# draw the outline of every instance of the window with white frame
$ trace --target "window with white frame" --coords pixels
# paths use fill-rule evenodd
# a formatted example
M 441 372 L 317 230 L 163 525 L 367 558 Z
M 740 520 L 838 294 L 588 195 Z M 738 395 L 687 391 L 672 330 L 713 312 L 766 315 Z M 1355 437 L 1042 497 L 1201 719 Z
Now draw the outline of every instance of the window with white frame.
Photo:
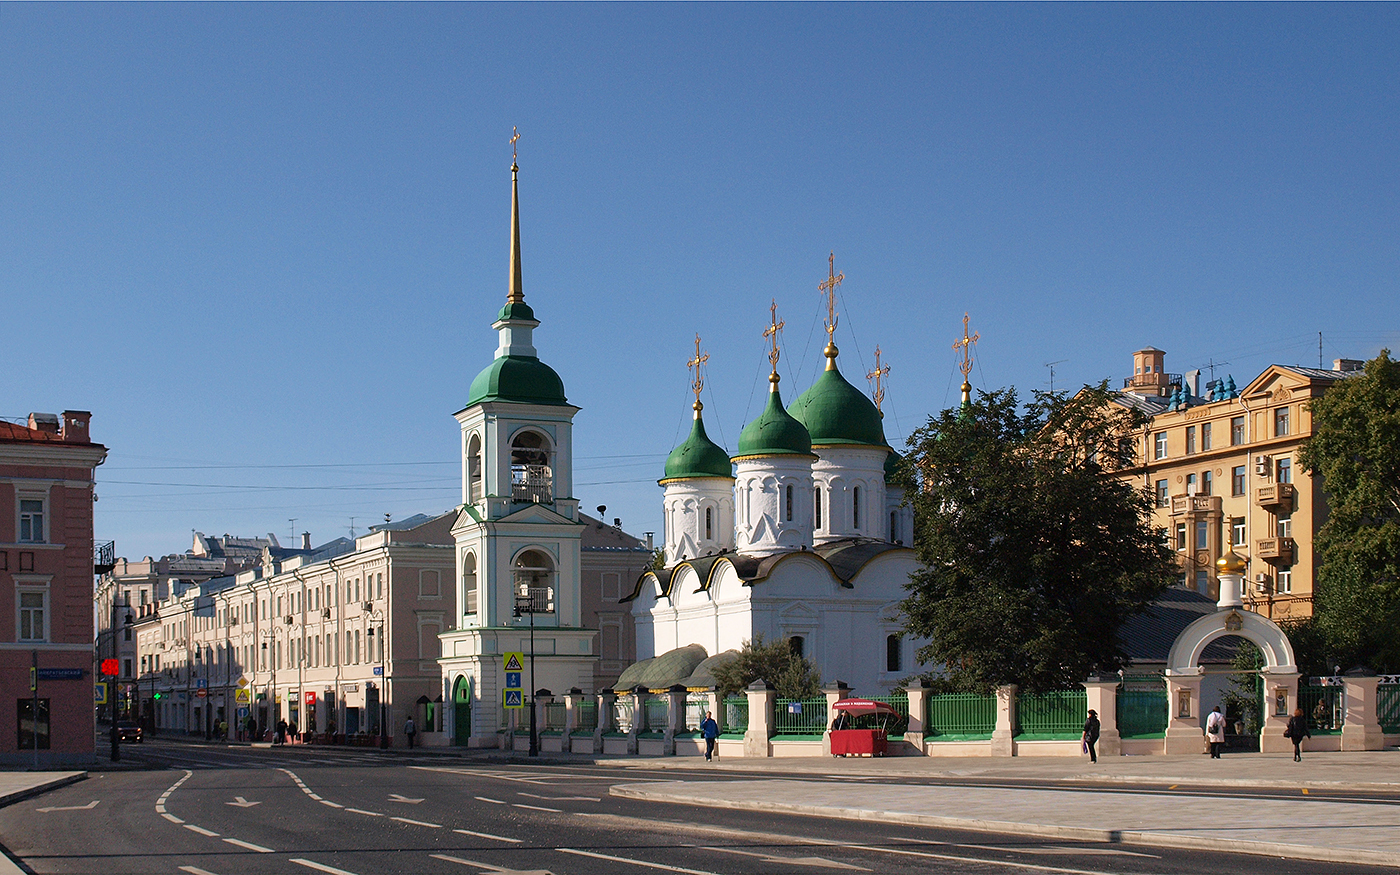
M 18 594 L 18 631 L 17 640 L 34 642 L 47 641 L 49 636 L 48 623 L 48 589 L 19 589 Z
M 463 615 L 473 615 L 478 613 L 478 591 L 477 562 L 474 554 L 469 552 L 463 555 L 462 566 Z
M 1290 567 L 1280 568 L 1277 573 L 1275 589 L 1277 593 L 1287 594 L 1291 592 L 1291 565 Z
M 1231 519 L 1232 542 L 1232 546 L 1244 546 L 1246 543 L 1247 532 L 1246 527 L 1246 521 L 1244 517 L 1235 517 Z
M 19 534 L 18 541 L 24 543 L 46 543 L 45 530 L 45 501 L 40 498 L 21 498 L 19 502 Z
M 1159 432 L 1154 435 L 1154 459 L 1164 459 L 1168 457 L 1168 438 L 1166 432 Z

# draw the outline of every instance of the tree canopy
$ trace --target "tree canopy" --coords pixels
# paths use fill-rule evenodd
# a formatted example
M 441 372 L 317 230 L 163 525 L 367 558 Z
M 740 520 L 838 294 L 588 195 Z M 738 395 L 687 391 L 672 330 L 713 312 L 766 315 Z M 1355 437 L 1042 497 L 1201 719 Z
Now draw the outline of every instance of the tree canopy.
M 921 569 L 912 576 L 903 606 L 910 632 L 931 639 L 918 653 L 923 662 L 943 662 L 953 683 L 970 690 L 1014 683 L 1029 691 L 1062 689 L 1096 673 L 1116 671 L 1126 660 L 1116 633 L 1127 619 L 1140 612 L 1175 580 L 1178 572 L 1163 532 L 1151 526 L 1152 497 L 1128 478 L 1117 476 L 1135 463 L 1135 438 L 1145 421 L 1138 410 L 1115 404 L 1106 383 L 1069 395 L 1037 392 L 1023 408 L 1014 389 L 984 393 L 963 409 L 945 411 L 911 435 L 907 469 L 917 481 L 911 491 Z
M 784 698 L 799 699 L 814 697 L 820 693 L 820 680 L 816 667 L 811 661 L 797 654 L 787 641 L 766 642 L 761 634 L 755 634 L 753 639 L 744 643 L 736 659 L 715 666 L 713 673 L 720 694 L 726 696 L 740 693 L 756 680 L 763 679 L 774 686 L 777 696 Z
M 1300 466 L 1322 478 L 1331 512 L 1313 542 L 1317 565 L 1314 593 L 1316 621 L 1333 657 L 1345 667 L 1360 663 L 1385 672 L 1400 671 L 1400 638 L 1395 631 L 1400 624 L 1400 365 L 1385 350 L 1365 364 L 1363 372 L 1339 382 L 1311 403 L 1313 432 L 1299 455 Z

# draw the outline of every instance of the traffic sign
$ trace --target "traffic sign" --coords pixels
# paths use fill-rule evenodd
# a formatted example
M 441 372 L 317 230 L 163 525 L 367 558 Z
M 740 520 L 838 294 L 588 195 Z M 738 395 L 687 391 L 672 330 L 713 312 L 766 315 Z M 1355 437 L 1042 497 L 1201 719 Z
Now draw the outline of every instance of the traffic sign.
M 523 691 L 518 689 L 504 690 L 504 707 L 508 709 L 520 709 L 524 707 L 523 702 Z
M 505 688 L 510 689 L 519 689 L 523 688 L 523 673 L 518 671 L 508 671 L 506 674 Z
M 523 671 L 523 662 L 524 656 L 523 652 L 510 652 L 504 654 L 504 671 L 509 672 L 518 672 Z
M 195 695 L 201 699 L 206 698 L 207 694 L 207 689 L 201 688 L 196 690 Z
M 242 688 L 235 690 L 235 704 L 250 704 L 251 700 L 251 691 L 246 688 Z
M 105 682 L 94 683 L 94 705 L 105 705 L 108 703 L 107 686 Z
M 196 688 L 201 689 L 207 688 L 207 679 L 199 678 L 195 680 L 195 684 Z

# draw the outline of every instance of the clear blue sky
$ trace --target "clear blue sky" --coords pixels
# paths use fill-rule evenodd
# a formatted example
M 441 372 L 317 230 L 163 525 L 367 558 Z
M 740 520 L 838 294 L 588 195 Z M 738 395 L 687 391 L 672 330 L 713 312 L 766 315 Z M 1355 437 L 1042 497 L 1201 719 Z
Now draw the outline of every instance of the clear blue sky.
M 316 544 L 379 519 L 449 509 L 459 498 L 457 411 L 496 346 L 490 324 L 506 293 L 511 126 L 519 126 L 525 293 L 542 323 L 535 340 L 576 404 L 577 497 L 638 533 L 660 529 L 660 466 L 689 423 L 687 359 L 698 331 L 710 356 L 705 402 L 710 433 L 732 451 L 742 424 L 761 410 L 769 299 L 785 321 L 782 390 L 789 401 L 813 380 L 821 361 L 822 281 L 831 249 L 844 276 L 838 334 L 843 372 L 860 387 L 878 344 L 889 367 L 886 428 L 893 443 L 958 397 L 953 344 L 966 311 L 978 333 L 976 387 L 1046 388 L 1052 361 L 1058 389 L 1127 375 L 1135 348 L 1160 346 L 1175 373 L 1217 362 L 1242 385 L 1272 362 L 1317 364 L 1319 331 L 1327 361 L 1400 347 L 1400 7 L 1392 4 L 974 5 L 28 5 L 0 3 L 0 282 L 9 362 L 0 379 L 0 417 L 89 408 L 93 436 L 112 450 L 98 476 L 97 535 L 131 558 L 186 550 L 191 528 L 214 534 L 310 531 Z

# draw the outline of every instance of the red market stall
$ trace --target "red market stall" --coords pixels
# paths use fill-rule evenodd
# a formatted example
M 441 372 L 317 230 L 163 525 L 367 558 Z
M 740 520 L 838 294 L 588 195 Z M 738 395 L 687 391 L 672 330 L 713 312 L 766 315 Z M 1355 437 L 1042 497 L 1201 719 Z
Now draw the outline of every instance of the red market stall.
M 838 713 L 829 732 L 832 756 L 862 755 L 885 756 L 887 749 L 887 734 L 889 726 L 897 722 L 903 716 L 888 704 L 865 699 L 844 699 L 833 704 L 832 709 Z M 871 718 L 859 721 L 870 725 L 863 728 L 851 728 L 855 718 Z

